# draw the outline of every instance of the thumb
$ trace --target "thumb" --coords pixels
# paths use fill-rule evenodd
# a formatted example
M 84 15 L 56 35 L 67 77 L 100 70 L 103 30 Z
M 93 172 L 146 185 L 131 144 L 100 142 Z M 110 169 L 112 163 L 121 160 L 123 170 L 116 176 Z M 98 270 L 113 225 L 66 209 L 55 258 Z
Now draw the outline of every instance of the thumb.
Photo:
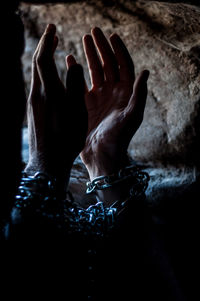
M 76 117 L 82 125 L 83 129 L 87 129 L 88 123 L 88 116 L 86 107 L 85 102 L 85 82 L 82 65 L 76 64 L 70 66 L 67 73 L 66 85 L 67 93 L 67 101 L 68 101 L 71 108 L 72 115 Z
M 76 60 L 73 55 L 69 54 L 71 55 L 66 56 L 66 65 L 68 71 L 69 69 L 69 68 L 76 64 L 77 64 Z M 86 94 L 88 91 L 87 83 L 86 82 L 84 78 L 85 92 Z
M 67 74 L 66 85 L 67 91 L 69 96 L 73 97 L 74 101 L 77 102 L 78 102 L 80 98 L 82 102 L 84 99 L 84 91 L 85 82 L 84 78 L 83 69 L 81 65 L 79 64 L 74 64 L 69 67 Z
M 76 64 L 77 64 L 76 60 L 73 55 L 69 54 L 71 55 L 66 56 L 66 64 L 67 70 L 72 66 Z

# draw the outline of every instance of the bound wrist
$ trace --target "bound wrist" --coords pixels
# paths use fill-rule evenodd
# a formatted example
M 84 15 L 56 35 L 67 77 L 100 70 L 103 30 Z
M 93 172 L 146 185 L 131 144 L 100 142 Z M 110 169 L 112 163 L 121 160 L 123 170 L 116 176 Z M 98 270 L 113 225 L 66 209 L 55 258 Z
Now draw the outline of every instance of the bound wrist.
M 122 183 L 117 184 L 104 190 L 102 190 L 96 191 L 96 195 L 99 200 L 104 202 L 105 204 L 109 206 L 112 205 L 113 201 L 123 201 L 128 198 L 130 189 L 131 189 L 132 184 L 130 180 Z
M 56 194 L 59 196 L 66 197 L 66 193 L 69 181 L 72 164 L 69 164 L 69 166 L 62 166 L 62 168 L 50 166 L 45 163 L 45 160 L 41 160 L 41 157 L 31 157 L 24 171 L 27 175 L 27 176 L 32 177 L 38 172 L 44 174 L 48 175 L 56 180 L 56 184 L 55 186 L 56 190 Z
M 102 157 L 92 156 L 94 157 L 90 161 L 85 164 L 86 167 L 91 181 L 95 178 L 101 176 L 105 176 L 120 172 L 118 171 L 130 165 L 130 160 L 127 154 L 117 158 L 116 160 L 113 156 L 113 158 L 110 156 L 100 156 Z
M 116 173 L 110 175 L 106 175 L 98 177 L 87 183 L 87 193 L 95 192 L 97 196 L 101 201 L 105 202 L 110 205 L 114 201 L 123 201 L 128 198 L 130 194 L 138 197 L 143 194 L 147 187 L 149 179 L 149 177 L 147 173 L 141 171 L 138 167 L 134 165 L 130 165 L 122 169 Z

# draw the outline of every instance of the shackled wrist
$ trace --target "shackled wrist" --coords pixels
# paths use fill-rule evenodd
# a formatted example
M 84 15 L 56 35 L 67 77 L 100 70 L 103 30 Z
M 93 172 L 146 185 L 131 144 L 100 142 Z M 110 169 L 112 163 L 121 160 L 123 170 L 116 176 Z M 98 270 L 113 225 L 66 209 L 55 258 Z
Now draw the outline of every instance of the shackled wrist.
M 39 183 L 41 179 L 46 179 L 46 182 L 49 178 L 49 182 L 53 183 L 54 191 L 55 196 L 59 199 L 63 199 L 66 197 L 67 189 L 70 175 L 70 171 L 68 174 L 66 171 L 65 175 L 61 174 L 57 175 L 52 174 L 45 169 L 41 168 L 37 169 L 37 166 L 28 166 L 23 173 L 23 176 L 24 180 L 27 179 L 26 183 L 29 181 L 35 182 Z M 38 189 L 40 189 L 40 186 L 38 186 Z M 36 180 L 40 179 L 39 180 L 39 181 Z
M 139 197 L 144 194 L 149 182 L 149 175 L 143 171 L 135 165 L 131 165 L 125 167 L 117 172 L 110 175 L 101 176 L 94 179 L 90 182 L 87 183 L 87 188 L 86 193 L 91 194 L 89 193 L 95 192 L 98 197 L 102 200 L 109 202 L 113 200 L 122 200 L 130 195 L 135 197 Z
M 34 157 L 32 156 L 29 161 L 24 171 L 28 177 L 34 177 L 37 172 L 48 175 L 51 178 L 56 179 L 55 187 L 57 192 L 58 196 L 63 196 L 63 198 L 66 194 L 67 189 L 69 181 L 70 175 L 71 170 L 73 162 L 68 162 L 65 164 L 58 164 L 60 163 L 53 164 L 49 164 L 50 161 L 51 163 L 53 159 L 51 160 L 46 160 L 45 161 L 44 156 L 40 156 Z

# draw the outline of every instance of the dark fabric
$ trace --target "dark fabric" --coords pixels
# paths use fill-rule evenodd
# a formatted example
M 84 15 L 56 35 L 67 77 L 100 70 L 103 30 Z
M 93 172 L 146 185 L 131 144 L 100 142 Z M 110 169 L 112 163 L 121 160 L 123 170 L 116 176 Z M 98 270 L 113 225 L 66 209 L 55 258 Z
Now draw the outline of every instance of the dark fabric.
M 40 291 L 40 295 L 44 297 L 55 296 L 59 298 L 65 294 L 67 300 L 122 300 L 151 300 L 174 301 L 194 300 L 198 296 L 196 291 L 194 269 L 196 261 L 195 251 L 196 247 L 194 243 L 198 230 L 193 208 L 189 210 L 182 200 L 181 211 L 177 200 L 177 209 L 174 203 L 173 211 L 166 208 L 157 210 L 153 210 L 146 205 L 144 201 L 132 203 L 120 218 L 109 236 L 103 239 L 86 239 L 80 236 L 70 236 L 66 238 L 64 231 L 57 229 L 56 225 L 48 220 L 43 218 L 35 220 L 30 216 L 24 217 L 18 225 L 11 225 L 11 240 L 16 240 L 20 247 L 13 249 L 13 253 L 9 256 L 5 256 L 8 260 L 4 261 L 6 273 L 10 272 L 8 276 L 13 286 L 19 287 L 22 280 L 24 294 L 26 289 L 36 294 Z M 23 272 L 22 278 L 17 277 L 18 270 Z M 195 206 L 194 198 L 193 203 L 191 208 Z M 184 221 L 187 215 L 187 223 Z M 197 192 L 198 187 L 193 190 Z M 165 217 L 161 212 L 165 212 Z

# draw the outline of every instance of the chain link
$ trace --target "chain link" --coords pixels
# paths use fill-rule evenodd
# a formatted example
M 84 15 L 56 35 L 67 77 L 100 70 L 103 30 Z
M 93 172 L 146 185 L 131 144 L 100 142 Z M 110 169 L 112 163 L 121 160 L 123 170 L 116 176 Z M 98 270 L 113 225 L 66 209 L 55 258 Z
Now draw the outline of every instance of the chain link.
M 103 190 L 110 187 L 114 186 L 114 185 L 124 181 L 131 178 L 134 180 L 132 181 L 137 181 L 138 183 L 142 181 L 146 188 L 146 181 L 148 184 L 149 177 L 147 173 L 143 172 L 137 167 L 135 165 L 131 165 L 120 170 L 118 173 L 106 176 L 101 176 L 96 178 L 92 181 L 91 182 L 87 182 L 87 188 L 86 193 L 89 194 L 95 191 L 96 190 Z
M 56 227 L 63 229 L 66 235 L 80 234 L 86 237 L 95 237 L 93 238 L 105 237 L 114 226 L 117 217 L 128 205 L 130 200 L 134 201 L 143 195 L 148 185 L 149 177 L 147 173 L 134 169 L 126 168 L 127 169 L 119 172 L 120 177 L 122 173 L 127 175 L 127 177 L 133 177 L 133 184 L 128 199 L 123 202 L 117 201 L 109 207 L 106 207 L 103 202 L 98 202 L 94 205 L 92 205 L 85 209 L 79 206 L 73 200 L 68 200 L 58 201 L 55 195 L 55 180 L 43 173 L 38 173 L 33 177 L 28 177 L 24 174 L 23 174 L 16 198 L 15 204 L 15 208 L 21 211 L 22 215 L 26 214 L 26 210 L 30 211 L 34 214 L 39 214 L 53 220 Z

